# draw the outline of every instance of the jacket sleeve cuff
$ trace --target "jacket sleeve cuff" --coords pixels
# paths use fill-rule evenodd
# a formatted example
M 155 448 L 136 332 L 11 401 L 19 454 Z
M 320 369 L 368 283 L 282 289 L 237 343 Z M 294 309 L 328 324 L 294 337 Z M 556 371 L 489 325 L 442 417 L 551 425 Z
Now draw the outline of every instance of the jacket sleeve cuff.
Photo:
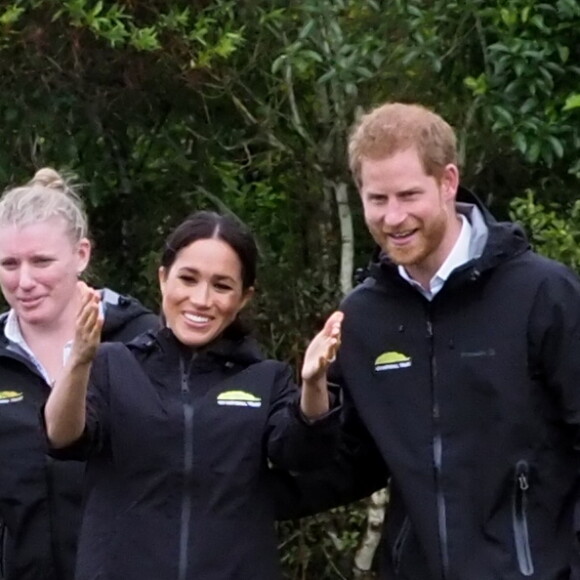
M 53 448 L 49 439 L 48 440 L 44 411 L 45 405 L 43 405 L 40 410 L 39 421 L 40 419 L 40 427 L 45 443 L 46 449 L 46 453 L 51 457 L 58 460 L 72 460 L 83 461 L 87 459 L 89 447 L 89 440 L 88 431 L 86 426 L 80 438 L 65 447 L 59 448 Z
M 302 423 L 311 427 L 324 428 L 328 426 L 333 426 L 340 422 L 342 407 L 342 400 L 341 391 L 338 389 L 334 389 L 329 385 L 329 410 L 326 412 L 316 417 L 312 418 L 307 417 L 302 411 L 300 405 L 300 397 L 298 396 L 295 401 L 294 405 L 297 416 Z

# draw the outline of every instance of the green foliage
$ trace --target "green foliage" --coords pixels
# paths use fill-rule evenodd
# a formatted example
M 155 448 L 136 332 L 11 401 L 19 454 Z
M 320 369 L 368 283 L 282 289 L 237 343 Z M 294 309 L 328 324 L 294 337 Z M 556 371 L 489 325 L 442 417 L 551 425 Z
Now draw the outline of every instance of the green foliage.
M 353 577 L 353 564 L 352 555 L 359 545 L 366 518 L 366 502 L 362 501 L 346 507 L 337 508 L 327 513 L 305 518 L 297 522 L 283 522 L 278 525 L 280 535 L 283 539 L 279 546 L 287 580 L 305 580 L 313 578 L 332 580 L 346 580 Z
M 564 263 L 580 274 L 580 200 L 576 200 L 565 208 L 560 204 L 552 203 L 547 206 L 537 201 L 535 194 L 530 189 L 525 197 L 514 199 L 510 205 L 511 209 L 510 216 L 513 220 L 522 224 L 528 233 L 534 249 L 545 256 Z
M 465 80 L 492 131 L 511 140 L 516 148 L 530 164 L 540 162 L 551 168 L 562 159 L 564 168 L 571 163 L 569 153 L 578 148 L 580 137 L 577 120 L 574 115 L 575 91 L 580 75 L 577 59 L 569 57 L 576 52 L 575 26 L 580 18 L 580 9 L 577 2 L 561 1 L 554 3 L 531 2 L 527 0 L 504 0 L 495 8 L 482 9 L 478 14 L 480 39 L 484 49 L 483 72 L 476 77 L 468 76 Z

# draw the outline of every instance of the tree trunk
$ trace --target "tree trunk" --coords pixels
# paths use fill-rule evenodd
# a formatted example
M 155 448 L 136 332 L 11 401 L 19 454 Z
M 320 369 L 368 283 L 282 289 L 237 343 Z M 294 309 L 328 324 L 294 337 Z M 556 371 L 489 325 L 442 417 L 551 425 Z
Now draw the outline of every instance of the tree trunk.
M 381 537 L 382 524 L 385 516 L 385 509 L 388 499 L 387 489 L 383 489 L 373 493 L 369 501 L 369 505 L 367 514 L 367 526 L 354 559 L 354 567 L 353 571 L 355 579 L 369 578 L 375 552 L 380 541 Z
M 354 255 L 354 241 L 352 217 L 348 196 L 348 185 L 344 182 L 333 183 L 335 199 L 337 206 L 341 237 L 340 283 L 342 295 L 346 295 L 352 288 Z

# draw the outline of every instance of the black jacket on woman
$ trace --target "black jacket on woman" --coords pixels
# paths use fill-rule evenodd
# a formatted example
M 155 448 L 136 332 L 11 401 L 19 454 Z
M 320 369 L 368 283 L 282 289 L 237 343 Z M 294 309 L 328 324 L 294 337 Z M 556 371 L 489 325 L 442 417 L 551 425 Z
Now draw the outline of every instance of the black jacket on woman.
M 80 518 L 84 463 L 58 462 L 46 455 L 46 445 L 38 421 L 39 413 L 50 392 L 50 387 L 31 361 L 10 346 L 3 331 L 6 318 L 5 314 L 0 321 L 0 577 L 9 580 L 72 580 Z M 144 331 L 159 326 L 158 318 L 133 298 L 122 296 L 106 289 L 103 293 L 105 320 L 103 335 L 104 341 L 129 341 Z
M 60 458 L 88 458 L 87 498 L 80 541 L 76 580 L 274 580 L 280 576 L 274 521 L 270 475 L 270 464 L 289 469 L 309 469 L 326 460 L 334 447 L 338 415 L 334 412 L 312 424 L 301 418 L 296 390 L 288 365 L 275 361 L 262 359 L 250 338 L 220 339 L 206 348 L 195 350 L 184 347 L 167 328 L 157 333 L 149 333 L 129 345 L 108 344 L 101 347 L 93 366 L 87 404 L 87 425 L 82 439 L 69 447 L 52 452 Z

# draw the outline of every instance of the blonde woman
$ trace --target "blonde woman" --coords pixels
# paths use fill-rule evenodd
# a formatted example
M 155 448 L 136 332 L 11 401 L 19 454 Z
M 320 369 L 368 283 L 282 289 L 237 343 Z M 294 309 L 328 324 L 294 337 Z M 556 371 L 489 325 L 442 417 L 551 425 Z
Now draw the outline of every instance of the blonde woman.
M 86 216 L 80 197 L 59 173 L 48 167 L 38 171 L 28 184 L 5 192 L 0 201 L 0 287 L 10 309 L 0 317 L 0 519 L 3 523 L 1 566 L 5 580 L 70 580 L 73 576 L 77 534 L 80 521 L 81 485 L 85 465 L 79 462 L 65 463 L 52 460 L 45 455 L 45 445 L 38 426 L 39 413 L 63 367 L 74 335 L 79 302 L 77 280 L 89 263 L 91 252 Z M 132 298 L 105 289 L 100 292 L 104 318 L 103 341 L 127 341 L 146 330 L 158 326 L 157 317 Z

